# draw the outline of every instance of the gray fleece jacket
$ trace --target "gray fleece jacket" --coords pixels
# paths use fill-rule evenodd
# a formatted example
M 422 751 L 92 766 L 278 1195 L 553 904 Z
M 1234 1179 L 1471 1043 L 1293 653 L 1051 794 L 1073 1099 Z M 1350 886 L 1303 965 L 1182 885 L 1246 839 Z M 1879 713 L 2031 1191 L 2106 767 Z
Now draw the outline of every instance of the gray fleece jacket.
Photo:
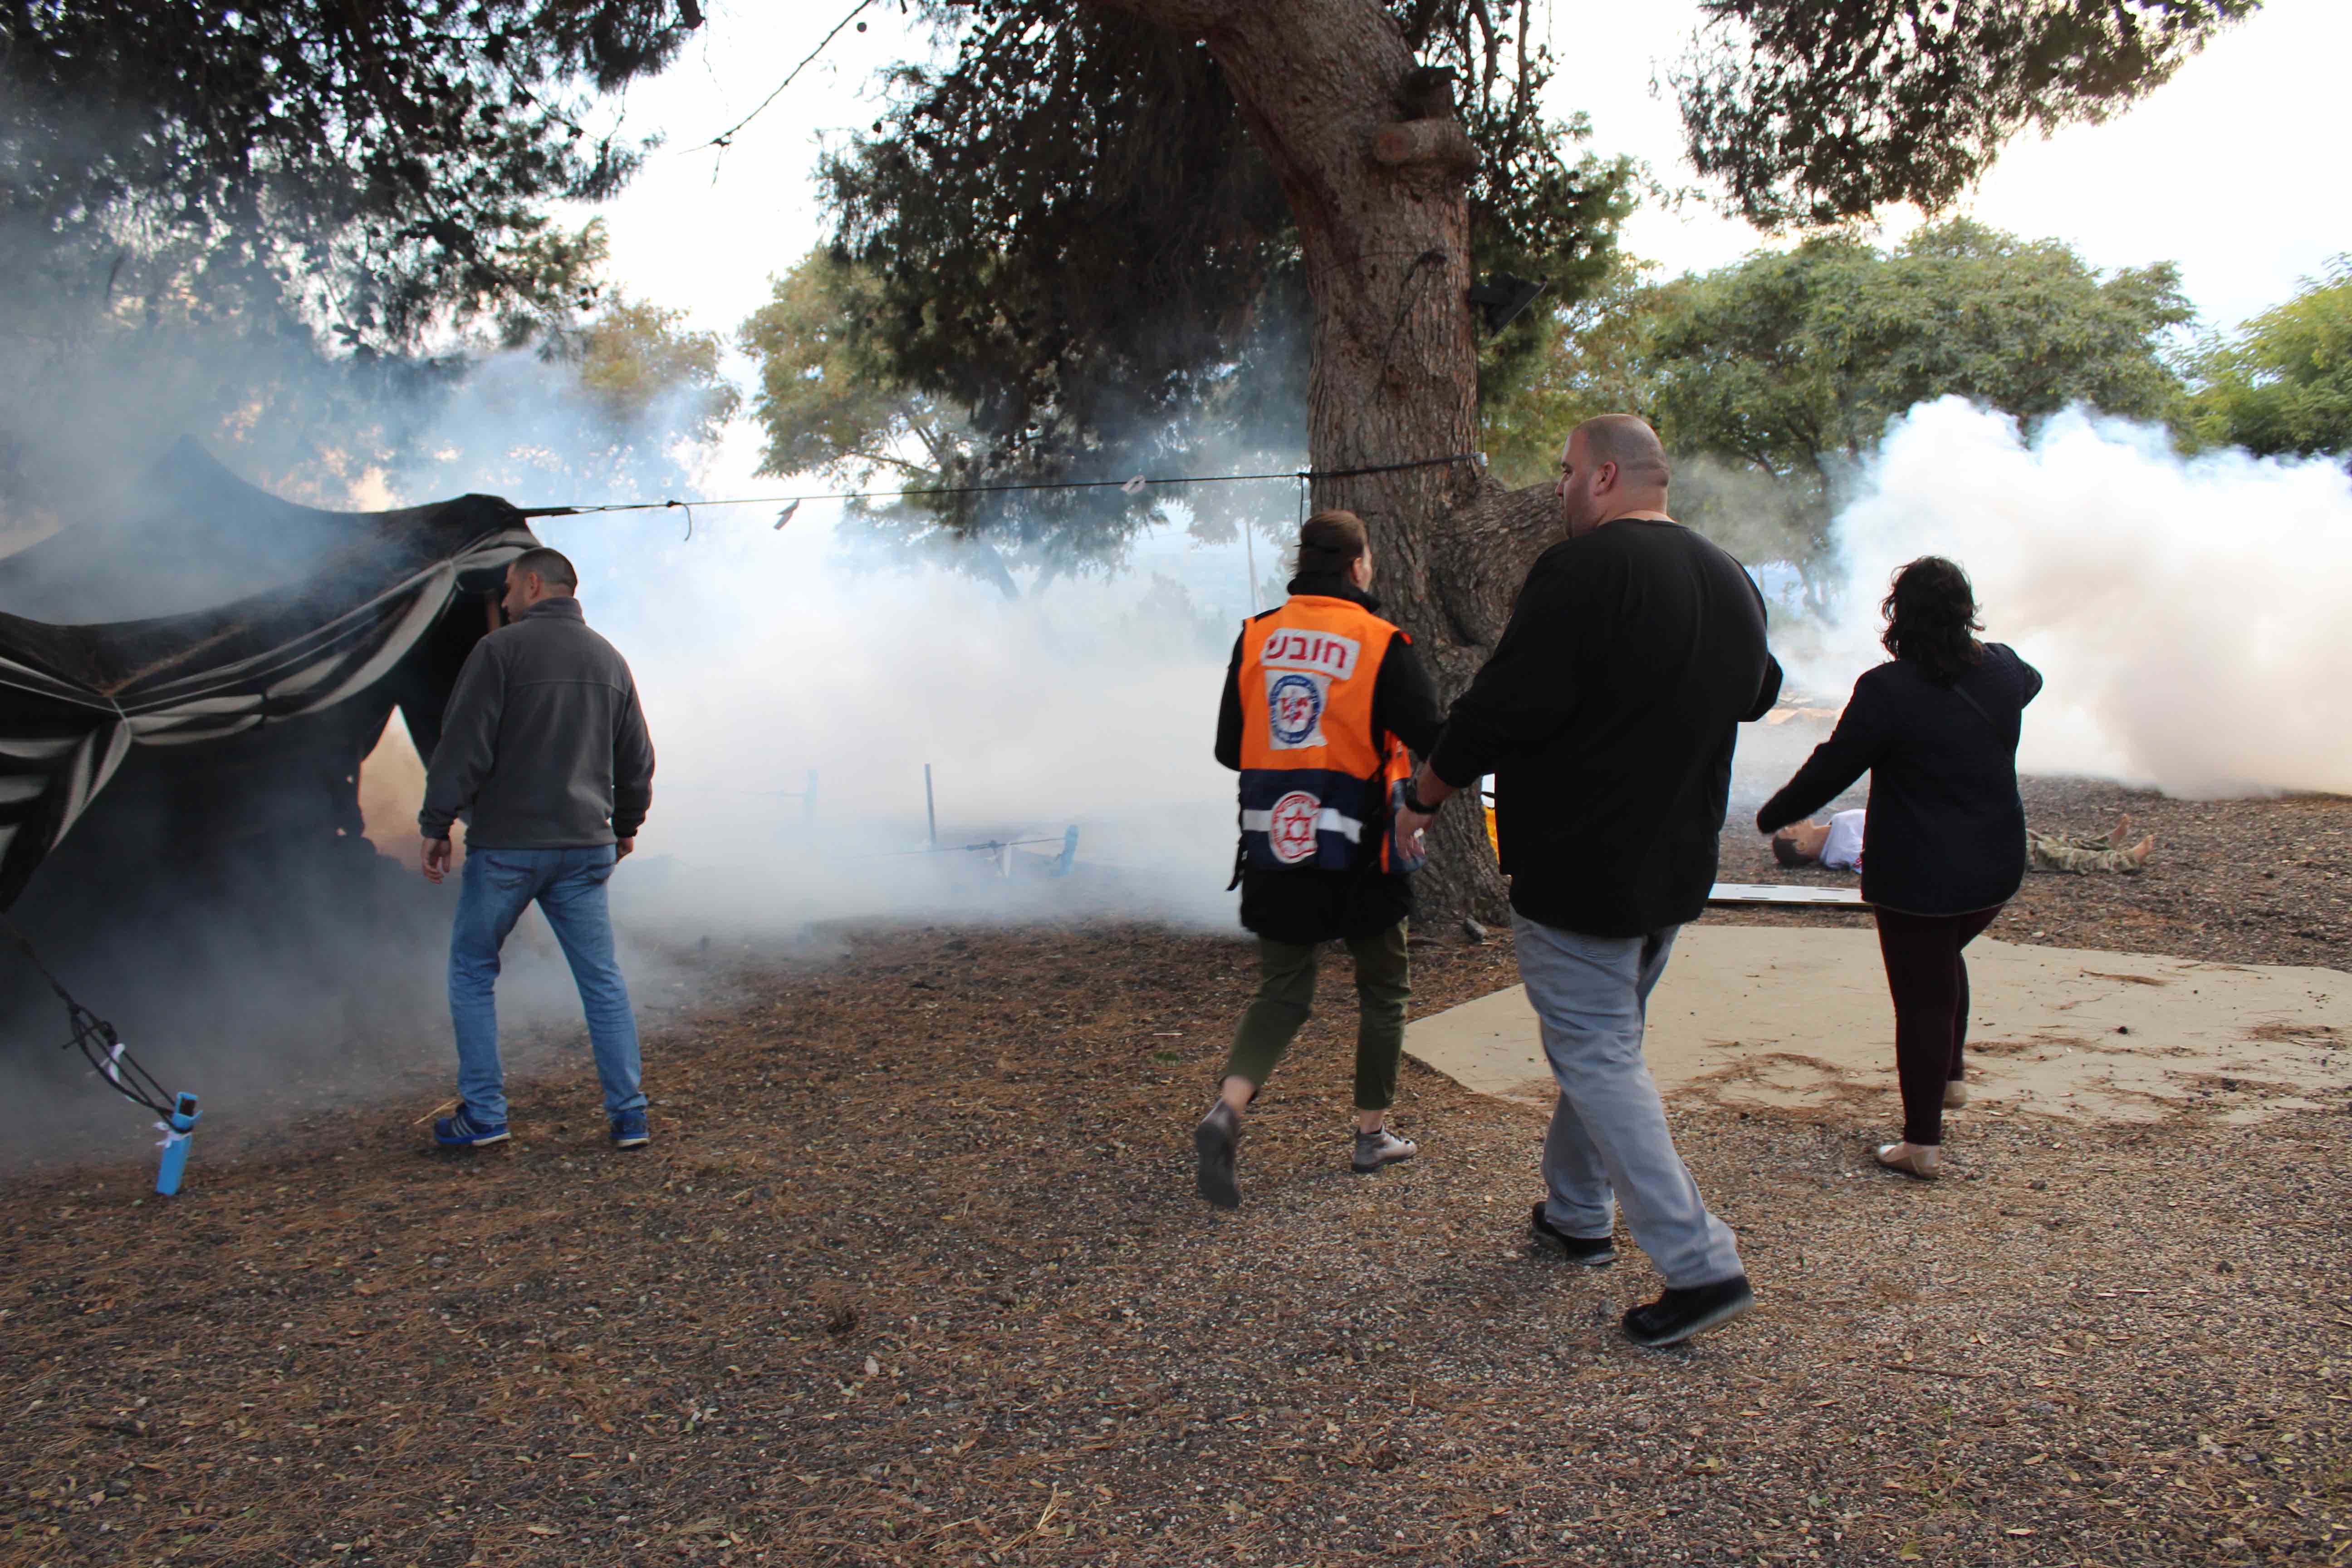
M 655 757 L 630 669 L 616 649 L 587 626 L 576 596 L 541 599 L 515 622 L 483 637 L 467 658 L 447 706 L 441 738 L 430 760 L 420 830 L 426 838 L 446 837 L 455 818 L 467 820 L 469 847 L 494 849 L 567 848 L 606 845 L 635 837 L 649 808 Z

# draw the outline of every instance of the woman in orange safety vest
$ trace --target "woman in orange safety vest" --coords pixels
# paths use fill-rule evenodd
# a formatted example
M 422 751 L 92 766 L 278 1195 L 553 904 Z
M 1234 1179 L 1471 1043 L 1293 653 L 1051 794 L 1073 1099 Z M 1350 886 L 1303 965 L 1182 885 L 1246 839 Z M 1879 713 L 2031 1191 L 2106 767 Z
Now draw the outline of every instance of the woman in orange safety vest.
M 1369 591 L 1374 564 L 1364 523 L 1349 511 L 1320 512 L 1303 525 L 1287 602 L 1244 623 L 1228 671 L 1215 744 L 1218 761 L 1239 772 L 1241 922 L 1258 937 L 1261 981 L 1230 1049 L 1218 1100 L 1195 1130 L 1200 1192 L 1213 1205 L 1237 1207 L 1236 1148 L 1244 1110 L 1311 1012 L 1318 943 L 1343 940 L 1353 958 L 1360 1018 L 1356 1058 L 1354 1170 L 1370 1173 L 1418 1152 L 1385 1127 L 1396 1088 L 1409 987 L 1405 924 L 1411 910 L 1410 872 L 1419 862 L 1390 839 L 1391 812 L 1412 771 L 1411 752 L 1427 752 L 1444 724 L 1434 689 L 1407 635 L 1381 616 Z

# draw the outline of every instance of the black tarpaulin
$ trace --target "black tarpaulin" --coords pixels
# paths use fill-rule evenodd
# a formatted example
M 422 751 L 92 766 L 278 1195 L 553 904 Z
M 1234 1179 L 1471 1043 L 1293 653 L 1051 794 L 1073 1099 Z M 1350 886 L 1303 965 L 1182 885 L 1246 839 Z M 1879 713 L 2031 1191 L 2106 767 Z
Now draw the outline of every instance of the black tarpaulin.
M 217 774 L 239 773 L 239 740 L 362 698 L 376 731 L 397 702 L 421 750 L 429 751 L 457 663 L 488 624 L 481 607 L 445 627 L 459 595 L 492 592 L 508 561 L 538 542 L 520 512 L 500 499 L 477 495 L 386 512 L 336 512 L 299 506 L 247 485 L 184 439 L 150 474 L 140 500 L 117 515 L 83 518 L 0 562 L 0 909 L 12 906 L 39 866 L 85 816 L 134 748 L 223 747 Z

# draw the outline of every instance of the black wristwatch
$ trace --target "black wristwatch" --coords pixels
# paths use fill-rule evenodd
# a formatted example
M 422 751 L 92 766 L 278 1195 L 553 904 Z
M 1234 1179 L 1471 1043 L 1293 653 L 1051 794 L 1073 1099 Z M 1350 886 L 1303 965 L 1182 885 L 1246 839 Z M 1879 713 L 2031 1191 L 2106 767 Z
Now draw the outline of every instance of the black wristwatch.
M 1409 778 L 1406 783 L 1402 804 L 1407 810 L 1426 816 L 1433 816 L 1443 805 L 1442 801 L 1435 805 L 1431 805 L 1421 801 L 1414 788 L 1412 780 Z

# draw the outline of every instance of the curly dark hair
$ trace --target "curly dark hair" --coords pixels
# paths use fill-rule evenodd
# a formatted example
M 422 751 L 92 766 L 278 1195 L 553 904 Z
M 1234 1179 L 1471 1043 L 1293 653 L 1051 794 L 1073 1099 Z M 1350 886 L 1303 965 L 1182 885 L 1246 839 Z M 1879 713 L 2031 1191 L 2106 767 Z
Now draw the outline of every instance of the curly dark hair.
M 1981 629 L 1971 584 L 1960 565 L 1939 556 L 1922 556 L 1897 571 L 1880 609 L 1887 623 L 1881 641 L 1891 657 L 1914 662 L 1931 681 L 1948 687 L 1983 658 L 1983 647 L 1972 634 Z

